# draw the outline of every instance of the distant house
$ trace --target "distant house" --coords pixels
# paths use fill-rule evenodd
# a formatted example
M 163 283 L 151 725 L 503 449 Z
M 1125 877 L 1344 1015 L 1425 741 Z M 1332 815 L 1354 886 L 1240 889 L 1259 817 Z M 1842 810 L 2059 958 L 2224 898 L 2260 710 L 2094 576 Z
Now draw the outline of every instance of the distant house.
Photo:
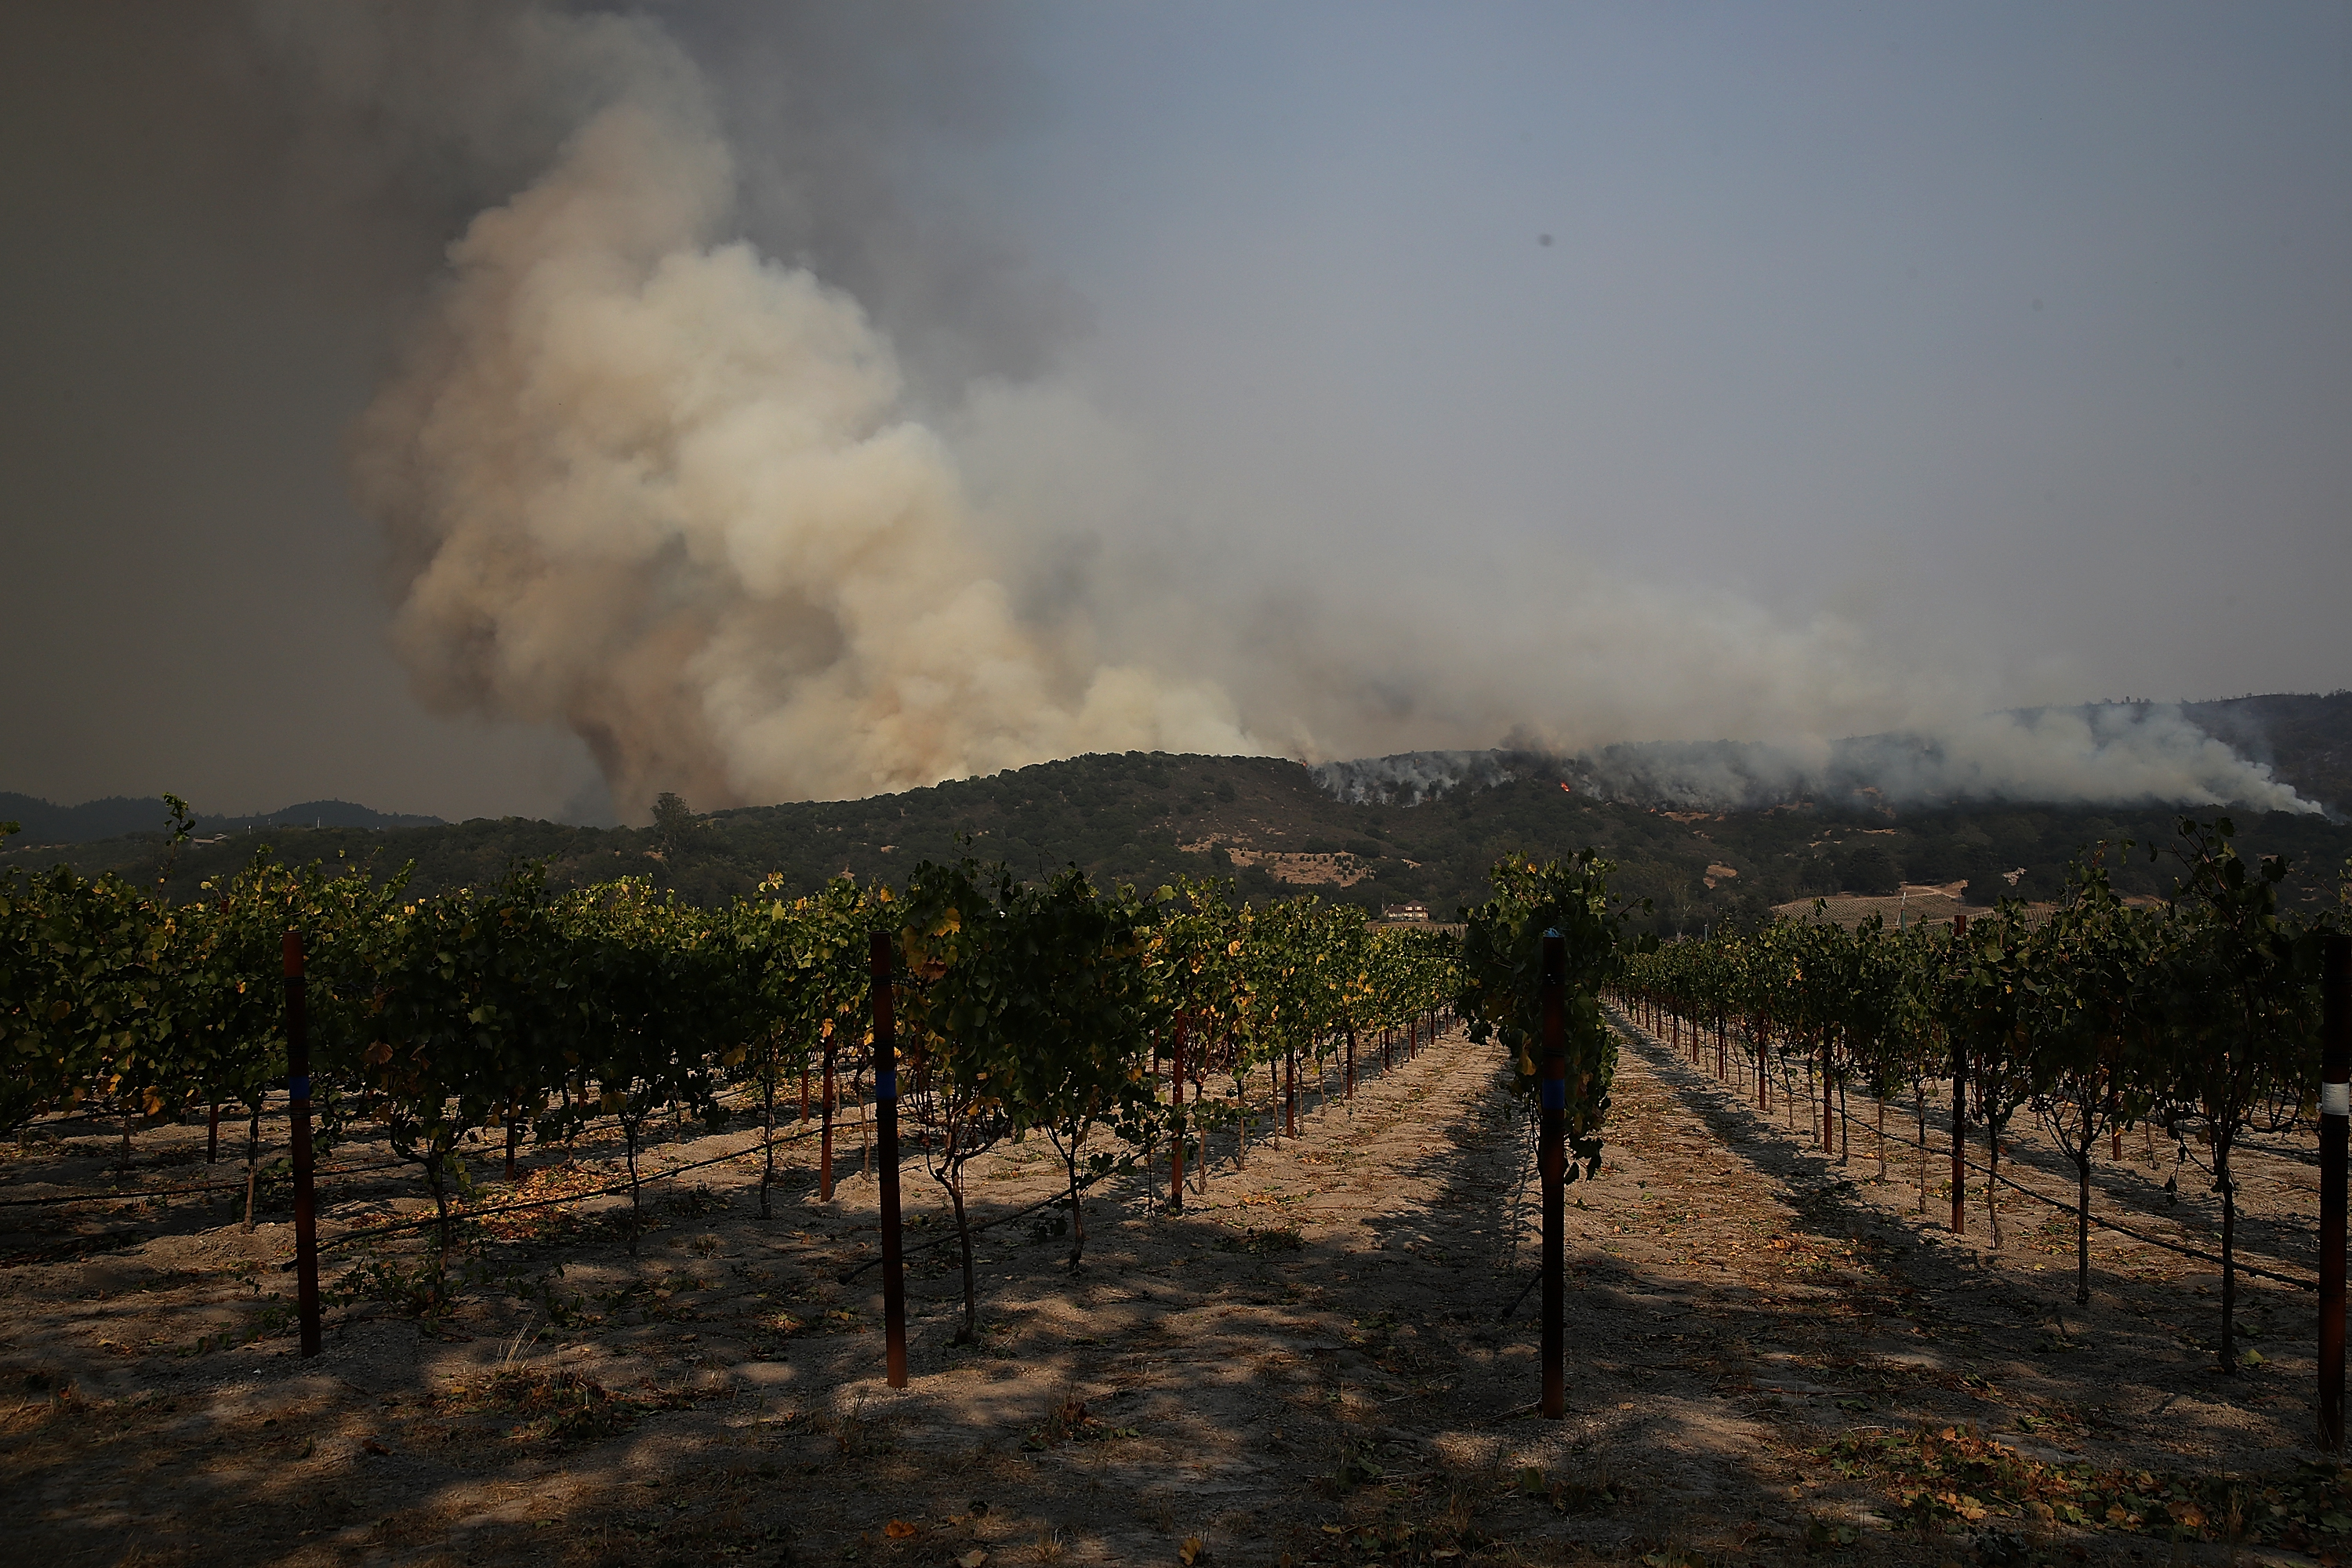
M 1425 904 L 1415 902 L 1409 902 L 1401 904 L 1382 906 L 1382 919 L 1389 921 L 1412 921 L 1426 922 L 1431 919 L 1430 912 Z

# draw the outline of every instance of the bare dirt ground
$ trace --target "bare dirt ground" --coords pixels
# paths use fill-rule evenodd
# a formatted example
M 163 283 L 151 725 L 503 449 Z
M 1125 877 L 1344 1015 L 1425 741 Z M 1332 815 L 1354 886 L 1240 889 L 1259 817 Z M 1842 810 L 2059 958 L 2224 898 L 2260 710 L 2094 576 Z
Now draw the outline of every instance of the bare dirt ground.
M 1238 868 L 1262 867 L 1279 882 L 1301 886 L 1329 885 L 1347 887 L 1367 879 L 1373 871 L 1356 856 L 1346 852 L 1296 852 L 1257 849 L 1229 843 L 1225 846 L 1234 866 Z M 1207 853 L 1223 841 L 1223 836 L 1213 834 L 1199 842 L 1179 846 L 1187 853 Z M 1402 863 L 1416 868 L 1420 863 L 1407 859 Z
M 0 1501 L 13 1562 L 60 1564 L 791 1563 L 2134 1563 L 2308 1560 L 2276 1544 L 2166 1539 L 2227 1534 L 2228 1476 L 2290 1474 L 2310 1458 L 2313 1296 L 2252 1281 L 2242 1304 L 2265 1362 L 2233 1377 L 2214 1372 L 2211 1268 L 2122 1238 L 2101 1242 L 2093 1308 L 2072 1305 L 2071 1246 L 2020 1207 L 2000 1254 L 1927 1226 L 1900 1150 L 1884 1185 L 1861 1129 L 1844 1163 L 1648 1037 L 1628 1032 L 1603 1174 L 1570 1189 L 1570 1415 L 1538 1418 L 1535 1209 L 1525 1114 L 1459 1033 L 1383 1073 L 1369 1047 L 1357 1095 L 1302 1118 L 1299 1140 L 1235 1156 L 1222 1134 L 1205 1192 L 1164 1213 L 1165 1170 L 1091 1199 L 1087 1270 L 1073 1280 L 1045 1213 L 982 1235 L 982 1342 L 961 1349 L 951 1247 L 912 1258 L 912 1386 L 884 1387 L 877 1275 L 839 1276 L 875 1255 L 873 1182 L 852 1174 L 828 1205 L 797 1167 L 761 1220 L 752 1157 L 654 1187 L 655 1227 L 630 1257 L 604 1197 L 502 1222 L 456 1313 L 438 1323 L 404 1317 L 344 1274 L 320 1358 L 296 1358 L 283 1319 L 291 1228 L 276 1214 L 252 1236 L 221 1210 L 0 1209 Z M 100 1130 L 28 1142 L 6 1166 L 0 1198 L 105 1188 L 115 1142 Z M 2257 1178 L 2251 1247 L 2281 1271 L 2308 1273 L 2308 1171 L 2287 1152 Z M 1034 1142 L 987 1158 L 972 1184 L 982 1215 L 1011 1213 L 1051 1193 L 1056 1164 Z M 201 1127 L 141 1133 L 144 1180 L 201 1175 Z M 412 1186 L 341 1186 L 323 1234 L 417 1206 Z M 939 1191 L 909 1163 L 910 1247 L 946 1230 Z M 2154 1201 L 2161 1173 L 2132 1166 L 2103 1172 L 2101 1205 Z M 742 1131 L 667 1144 L 656 1163 L 676 1164 L 745 1145 Z M 2144 1226 L 2179 1239 L 2204 1219 L 2190 1195 Z M 527 1161 L 543 1191 L 565 1180 L 553 1152 Z M 2024 1180 L 2060 1193 L 2020 1140 Z M 415 1258 L 373 1254 L 379 1283 Z M 2340 1540 L 2315 1520 L 2297 1542 Z

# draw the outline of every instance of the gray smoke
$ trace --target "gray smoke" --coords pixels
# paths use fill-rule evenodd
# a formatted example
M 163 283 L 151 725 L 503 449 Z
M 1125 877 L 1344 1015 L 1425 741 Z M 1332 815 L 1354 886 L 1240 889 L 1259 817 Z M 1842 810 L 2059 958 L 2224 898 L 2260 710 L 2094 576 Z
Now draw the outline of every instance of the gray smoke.
M 1838 616 L 1792 622 L 1734 595 L 1618 580 L 1570 559 L 1462 563 L 1447 582 L 1366 555 L 1285 563 L 1254 516 L 1223 535 L 1200 519 L 1217 509 L 1158 472 L 1150 443 L 1053 374 L 1051 346 L 1083 312 L 947 217 L 917 221 L 889 198 L 886 149 L 917 120 L 951 136 L 1020 98 L 968 84 L 1016 71 L 968 16 L 807 7 L 679 10 L 685 42 L 645 17 L 538 7 L 422 5 L 371 11 L 283 5 L 260 13 L 281 54 L 310 73 L 317 164 L 427 211 L 466 207 L 429 305 L 352 444 L 356 494 L 391 543 L 395 644 L 423 700 L 439 712 L 564 724 L 587 742 L 625 815 L 677 788 L 699 806 L 876 793 L 1087 751 L 1282 752 L 1324 766 L 1329 786 L 1360 798 L 1414 798 L 1559 758 L 1574 785 L 1610 797 L 1709 807 L 1822 797 L 2213 802 L 2311 810 L 2291 789 L 2166 710 L 1983 714 L 1999 676 L 1889 650 Z
M 1848 806 L 1932 806 L 1956 804 L 2076 802 L 2116 805 L 2242 806 L 2315 815 L 2322 809 L 2273 773 L 2187 721 L 2172 704 L 2104 704 L 2068 710 L 2037 710 L 1988 715 L 1958 734 L 1874 734 L 1843 739 L 1813 754 L 1768 743 L 1738 742 L 1617 743 L 1568 755 L 1515 747 L 1482 752 L 1426 752 L 1319 764 L 1313 770 L 1319 784 L 1340 799 L 1360 804 L 1415 805 L 1460 788 L 1481 788 L 1528 777 L 1556 780 L 1580 795 L 1613 803 L 1696 810 L 1751 810 L 1805 802 Z
M 1320 787 L 1342 802 L 1350 804 L 1411 806 L 1433 801 L 1454 790 L 1487 788 L 1546 772 L 1560 772 L 1566 760 L 1500 749 L 1490 751 L 1435 751 L 1403 752 L 1382 757 L 1311 763 L 1309 771 Z

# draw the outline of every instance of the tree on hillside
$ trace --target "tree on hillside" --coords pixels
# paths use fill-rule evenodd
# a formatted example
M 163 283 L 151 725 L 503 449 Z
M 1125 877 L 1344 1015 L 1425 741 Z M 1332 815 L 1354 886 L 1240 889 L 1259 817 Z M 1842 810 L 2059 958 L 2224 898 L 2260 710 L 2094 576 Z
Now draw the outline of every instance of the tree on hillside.
M 2015 889 L 2007 879 L 2007 869 L 1990 855 L 1979 852 L 1965 861 L 1961 878 L 1965 881 L 1964 902 L 1973 906 L 1993 907 L 2002 899 L 2015 896 Z
M 653 827 L 657 847 L 666 858 L 675 858 L 684 849 L 696 825 L 696 818 L 680 795 L 666 790 L 656 796 L 653 808 Z
M 1895 894 L 1900 884 L 1900 869 L 1893 855 L 1884 846 L 1873 844 L 1855 848 L 1842 858 L 1839 869 L 1843 890 L 1867 895 Z

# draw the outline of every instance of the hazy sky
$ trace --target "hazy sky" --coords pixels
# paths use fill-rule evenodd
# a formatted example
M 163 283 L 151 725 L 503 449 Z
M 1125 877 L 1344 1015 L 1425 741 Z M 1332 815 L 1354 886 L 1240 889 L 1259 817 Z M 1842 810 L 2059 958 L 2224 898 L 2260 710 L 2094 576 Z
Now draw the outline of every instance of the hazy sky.
M 1276 749 L 1494 742 L 1549 655 L 1601 695 L 1529 719 L 1572 742 L 1727 733 L 1745 700 L 1710 700 L 1705 672 L 1833 642 L 1839 671 L 1894 669 L 1985 705 L 2129 695 L 2189 698 L 2352 686 L 2352 5 L 965 5 L 939 9 L 661 6 L 651 13 L 707 76 L 740 186 L 731 229 L 857 299 L 906 365 L 906 409 L 943 432 L 1024 615 L 1083 598 L 1091 645 L 1223 685 L 1250 732 Z M 380 530 L 349 499 L 348 435 L 430 307 L 448 242 L 539 175 L 574 128 L 569 87 L 456 81 L 448 39 L 383 41 L 382 12 L 347 11 L 356 46 L 272 7 L 13 4 L 0 8 L 0 659 L 11 675 L 0 785 L 63 800 L 173 789 L 218 812 L 328 795 L 449 816 L 604 810 L 589 752 L 558 725 L 428 713 L 389 641 L 397 582 Z M 1830 666 L 1799 652 L 1765 725 L 1839 727 L 1908 710 L 1886 693 L 1804 705 Z M 1679 657 L 1696 663 L 1651 688 L 1633 671 Z

